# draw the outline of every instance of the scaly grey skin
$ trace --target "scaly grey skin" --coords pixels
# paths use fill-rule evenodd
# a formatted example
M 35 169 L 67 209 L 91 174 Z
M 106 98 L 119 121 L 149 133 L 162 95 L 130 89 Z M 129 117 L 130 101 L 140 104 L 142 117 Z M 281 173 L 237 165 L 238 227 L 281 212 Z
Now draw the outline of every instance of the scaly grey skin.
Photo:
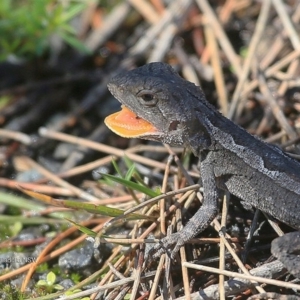
M 108 85 L 109 90 L 117 99 L 140 117 L 155 126 L 158 132 L 140 135 L 144 139 L 154 140 L 169 144 L 189 147 L 200 160 L 200 169 L 202 178 L 204 202 L 201 207 L 182 230 L 162 239 L 160 243 L 153 248 L 157 251 L 153 257 L 159 257 L 164 251 L 169 252 L 173 258 L 181 246 L 205 229 L 217 215 L 217 210 L 218 189 L 223 189 L 240 198 L 246 206 L 253 206 L 269 214 L 296 229 L 300 229 L 300 164 L 285 154 L 278 148 L 263 142 L 220 114 L 206 99 L 200 88 L 180 77 L 169 65 L 162 63 L 152 63 L 119 75 L 113 78 Z M 278 246 L 275 242 L 272 249 L 278 250 Z

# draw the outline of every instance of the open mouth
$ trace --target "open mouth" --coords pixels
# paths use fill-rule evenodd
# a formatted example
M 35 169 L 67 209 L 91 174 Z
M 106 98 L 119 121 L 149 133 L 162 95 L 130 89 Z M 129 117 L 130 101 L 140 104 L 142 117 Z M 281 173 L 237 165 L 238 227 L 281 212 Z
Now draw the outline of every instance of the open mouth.
M 158 131 L 152 124 L 145 120 L 140 118 L 133 112 L 126 107 L 122 105 L 122 110 L 106 117 L 104 121 L 107 126 L 114 132 L 119 135 L 123 137 L 129 138 L 140 137 L 146 135 L 150 135 L 155 133 Z

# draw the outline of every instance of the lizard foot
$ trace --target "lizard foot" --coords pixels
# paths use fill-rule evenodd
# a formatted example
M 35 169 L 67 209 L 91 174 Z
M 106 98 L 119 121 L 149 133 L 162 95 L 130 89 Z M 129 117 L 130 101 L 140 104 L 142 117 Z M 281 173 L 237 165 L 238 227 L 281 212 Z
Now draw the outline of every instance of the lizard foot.
M 181 232 L 174 233 L 164 238 L 156 245 L 150 250 L 149 257 L 151 260 L 159 258 L 163 253 L 166 253 L 170 258 L 174 259 L 176 255 L 176 254 L 183 245 L 189 240 L 190 240 L 190 237 L 186 235 L 181 231 Z

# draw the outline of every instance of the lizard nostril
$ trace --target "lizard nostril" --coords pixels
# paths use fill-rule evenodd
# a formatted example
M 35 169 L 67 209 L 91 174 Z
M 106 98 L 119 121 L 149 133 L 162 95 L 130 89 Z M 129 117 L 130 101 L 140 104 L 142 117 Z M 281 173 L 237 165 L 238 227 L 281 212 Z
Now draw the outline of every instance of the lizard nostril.
M 170 131 L 178 130 L 177 129 L 178 125 L 180 124 L 179 121 L 173 121 L 170 123 L 169 130 Z

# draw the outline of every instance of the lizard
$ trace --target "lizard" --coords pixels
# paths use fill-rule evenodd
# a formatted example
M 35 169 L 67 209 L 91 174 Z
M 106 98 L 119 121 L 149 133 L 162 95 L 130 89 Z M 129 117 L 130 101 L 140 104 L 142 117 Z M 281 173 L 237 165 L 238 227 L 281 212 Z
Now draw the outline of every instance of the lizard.
M 188 147 L 199 158 L 204 200 L 202 206 L 181 230 L 163 238 L 154 248 L 155 253 L 152 258 L 158 257 L 164 252 L 169 253 L 173 259 L 181 246 L 207 228 L 218 212 L 218 197 L 220 189 L 227 191 L 240 199 L 247 207 L 252 206 L 270 215 L 295 229 L 300 230 L 300 163 L 289 156 L 276 146 L 267 143 L 249 133 L 244 129 L 225 117 L 211 104 L 207 100 L 201 88 L 181 77 L 170 65 L 160 62 L 155 62 L 117 75 L 110 80 L 107 87 L 112 94 L 122 105 L 122 110 L 107 117 L 104 122 L 114 132 L 121 136 L 129 138 L 139 138 L 157 141 L 172 145 Z M 272 253 L 281 260 L 289 271 L 296 276 L 300 276 L 300 259 L 293 256 L 293 241 L 299 252 L 300 244 L 300 233 L 296 231 L 275 239 L 272 243 L 271 248 Z M 285 251 L 287 242 L 291 247 Z

